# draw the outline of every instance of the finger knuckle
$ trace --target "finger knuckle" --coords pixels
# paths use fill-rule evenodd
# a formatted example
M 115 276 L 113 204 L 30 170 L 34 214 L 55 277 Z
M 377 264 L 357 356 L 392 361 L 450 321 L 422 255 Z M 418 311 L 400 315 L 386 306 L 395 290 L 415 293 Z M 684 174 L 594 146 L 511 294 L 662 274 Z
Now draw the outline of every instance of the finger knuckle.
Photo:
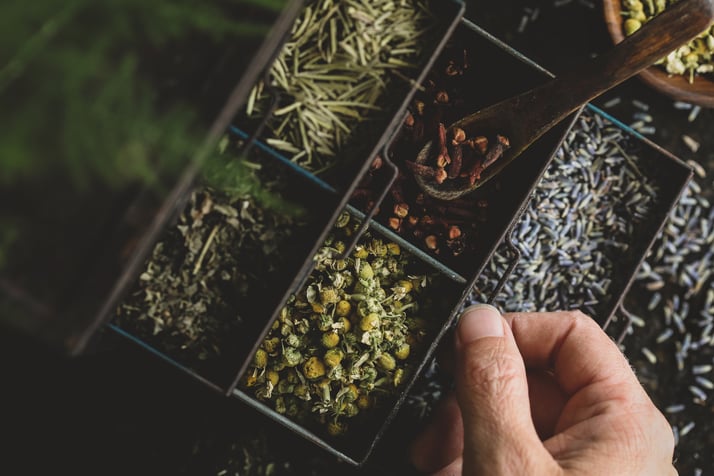
M 522 371 L 522 363 L 514 356 L 503 352 L 502 346 L 496 346 L 488 352 L 479 354 L 475 359 L 471 359 L 471 365 L 467 373 L 468 385 L 475 388 L 479 391 L 491 394 L 496 394 L 507 391 L 510 384 L 519 378 Z
M 586 322 L 589 323 L 593 321 L 591 317 L 580 310 L 571 310 L 569 311 L 565 311 L 566 318 L 576 323 Z

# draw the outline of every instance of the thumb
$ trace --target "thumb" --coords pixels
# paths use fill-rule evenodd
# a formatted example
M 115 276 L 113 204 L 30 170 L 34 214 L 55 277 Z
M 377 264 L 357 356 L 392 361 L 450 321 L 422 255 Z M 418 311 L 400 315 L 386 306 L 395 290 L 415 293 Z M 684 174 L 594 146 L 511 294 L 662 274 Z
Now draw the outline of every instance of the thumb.
M 456 333 L 457 362 L 456 369 L 456 393 L 463 419 L 464 435 L 463 474 L 538 474 L 555 464 L 538 437 L 531 416 L 525 366 L 509 326 L 497 309 L 484 303 L 467 308 L 461 316 Z

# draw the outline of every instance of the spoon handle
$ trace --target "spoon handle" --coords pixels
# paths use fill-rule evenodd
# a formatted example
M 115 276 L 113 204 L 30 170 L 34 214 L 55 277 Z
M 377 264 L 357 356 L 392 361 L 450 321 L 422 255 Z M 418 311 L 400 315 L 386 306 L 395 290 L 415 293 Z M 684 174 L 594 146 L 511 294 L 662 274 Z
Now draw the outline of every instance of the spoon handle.
M 518 119 L 521 124 L 517 127 L 525 133 L 518 140 L 518 145 L 527 146 L 561 120 L 584 104 L 649 66 L 706 29 L 714 20 L 714 0 L 681 0 L 643 25 L 639 30 L 605 53 L 541 86 L 506 100 L 498 104 L 500 110 L 505 106 L 511 110 L 510 116 Z M 463 118 L 460 123 L 468 124 L 468 118 Z

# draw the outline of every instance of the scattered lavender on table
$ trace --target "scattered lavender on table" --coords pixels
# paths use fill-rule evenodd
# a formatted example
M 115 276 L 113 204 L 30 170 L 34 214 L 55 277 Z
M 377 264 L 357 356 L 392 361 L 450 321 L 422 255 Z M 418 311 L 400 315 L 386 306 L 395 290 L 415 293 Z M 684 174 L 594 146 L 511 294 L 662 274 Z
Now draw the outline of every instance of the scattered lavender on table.
M 622 344 L 624 351 L 632 360 L 645 387 L 670 421 L 678 444 L 686 439 L 698 440 L 707 447 L 714 443 L 706 425 L 696 423 L 711 420 L 714 395 L 713 371 L 714 353 L 714 210 L 704 196 L 698 180 L 693 180 L 670 215 L 669 220 L 636 277 L 636 284 L 627 299 L 628 306 L 636 307 L 643 318 L 630 321 L 628 330 Z M 644 362 L 635 354 L 642 342 L 655 341 L 655 351 L 659 357 L 657 362 Z M 707 456 L 695 451 L 689 456 L 694 464 L 707 465 L 700 460 Z M 676 369 L 674 376 L 662 370 L 670 361 Z

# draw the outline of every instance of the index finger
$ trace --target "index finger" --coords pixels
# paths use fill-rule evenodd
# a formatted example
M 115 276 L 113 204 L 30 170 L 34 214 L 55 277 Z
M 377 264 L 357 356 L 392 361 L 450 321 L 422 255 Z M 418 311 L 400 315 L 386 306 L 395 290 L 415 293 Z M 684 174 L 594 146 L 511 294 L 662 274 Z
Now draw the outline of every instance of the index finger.
M 579 311 L 528 313 L 508 313 L 503 316 L 509 322 L 516 342 L 527 367 L 554 370 L 556 380 L 563 390 L 570 396 L 586 386 L 603 381 L 608 381 L 614 384 L 620 383 L 640 386 L 626 359 L 615 344 L 600 328 L 595 321 Z

